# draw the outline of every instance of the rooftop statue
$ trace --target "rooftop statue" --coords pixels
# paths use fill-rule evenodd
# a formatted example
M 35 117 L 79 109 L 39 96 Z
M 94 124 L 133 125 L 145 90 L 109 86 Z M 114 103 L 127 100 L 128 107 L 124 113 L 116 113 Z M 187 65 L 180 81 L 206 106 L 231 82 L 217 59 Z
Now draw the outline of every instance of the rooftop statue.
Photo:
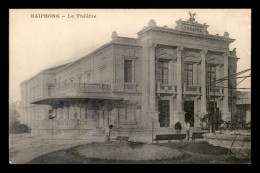
M 191 16 L 190 17 L 189 21 L 194 22 L 195 22 L 195 20 L 194 16 L 198 14 L 194 13 L 192 14 L 189 10 L 189 13 L 187 13 Z

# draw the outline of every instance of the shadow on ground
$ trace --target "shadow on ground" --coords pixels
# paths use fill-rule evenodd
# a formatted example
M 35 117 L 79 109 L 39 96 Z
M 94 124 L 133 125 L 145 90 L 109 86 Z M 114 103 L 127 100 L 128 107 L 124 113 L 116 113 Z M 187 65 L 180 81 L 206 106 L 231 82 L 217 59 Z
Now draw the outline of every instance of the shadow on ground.
M 61 150 L 46 154 L 38 157 L 30 161 L 29 164 L 250 164 L 250 159 L 240 159 L 233 157 L 227 155 L 228 149 L 220 147 L 212 146 L 205 142 L 198 142 L 194 143 L 186 142 L 167 143 L 157 144 L 148 144 L 128 142 L 123 143 L 113 142 L 107 142 L 105 143 L 92 143 L 78 146 L 68 149 Z M 139 153 L 145 148 L 150 148 L 154 152 L 153 159 L 147 160 L 134 160 L 134 158 L 128 159 L 127 157 L 133 157 L 143 155 L 150 153 L 149 150 L 144 150 L 144 153 Z M 177 152 L 170 157 L 157 159 L 154 157 L 165 150 L 168 152 L 169 148 L 170 149 Z M 121 156 L 121 158 L 114 159 L 113 157 L 108 154 Z M 129 156 L 129 154 L 118 154 L 122 151 L 134 154 Z M 123 150 L 119 150 L 117 149 L 123 146 Z M 127 158 L 122 158 L 122 155 Z M 106 159 L 109 157 L 110 159 Z

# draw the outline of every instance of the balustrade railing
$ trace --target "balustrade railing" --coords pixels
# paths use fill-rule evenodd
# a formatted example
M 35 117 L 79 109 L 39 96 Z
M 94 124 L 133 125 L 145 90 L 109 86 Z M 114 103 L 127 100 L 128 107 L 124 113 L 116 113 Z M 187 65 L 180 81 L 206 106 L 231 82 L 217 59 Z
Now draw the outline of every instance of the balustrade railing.
M 186 94 L 196 94 L 194 95 L 199 94 L 201 93 L 201 87 L 199 86 L 192 86 L 184 85 L 183 89 L 183 93 Z
M 137 92 L 141 90 L 140 85 L 138 84 L 129 84 L 125 83 L 124 86 L 124 91 L 130 91 Z
M 214 95 L 215 93 L 216 96 L 221 95 L 223 95 L 223 87 L 216 86 L 214 90 L 214 87 L 210 87 L 209 89 L 209 93 L 210 95 Z
M 166 94 L 167 93 L 172 94 L 176 93 L 177 86 L 175 85 L 171 85 L 159 84 L 158 82 L 157 87 L 157 93 L 161 94 L 160 93 Z
M 110 92 L 111 90 L 111 85 L 109 84 L 95 84 L 79 83 L 72 83 L 70 84 L 64 85 L 60 87 L 56 87 L 54 91 L 55 95 L 62 94 L 70 92 Z
M 119 84 L 115 84 L 113 92 L 120 92 L 133 93 L 137 93 L 141 92 L 141 85 L 134 83 L 117 83 Z

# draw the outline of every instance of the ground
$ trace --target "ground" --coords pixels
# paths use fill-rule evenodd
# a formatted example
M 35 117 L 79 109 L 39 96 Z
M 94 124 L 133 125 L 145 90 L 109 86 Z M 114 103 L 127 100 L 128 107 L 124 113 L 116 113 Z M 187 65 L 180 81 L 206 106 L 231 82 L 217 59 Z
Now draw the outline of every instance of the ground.
M 9 159 L 10 163 L 17 164 L 24 164 L 37 157 L 48 153 L 53 152 L 58 150 L 71 148 L 71 147 L 88 143 L 88 141 L 78 140 L 64 140 L 44 139 L 38 136 L 33 136 L 28 133 L 24 133 L 26 134 L 10 134 L 9 137 Z
M 23 136 L 10 136 L 10 141 L 15 141 L 15 144 L 10 144 L 10 160 L 14 163 L 45 164 L 97 164 L 95 163 L 112 164 L 130 163 L 139 164 L 195 164 L 230 164 L 243 163 L 247 164 L 251 162 L 249 159 L 238 159 L 227 155 L 228 149 L 212 146 L 201 140 L 194 143 L 188 141 L 180 142 L 178 141 L 170 143 L 148 144 L 129 142 L 121 142 L 121 143 L 113 141 L 107 142 L 96 142 L 92 143 L 84 141 L 73 141 L 69 140 L 67 141 L 39 139 L 31 138 L 25 135 Z M 22 137 L 22 141 L 17 139 Z

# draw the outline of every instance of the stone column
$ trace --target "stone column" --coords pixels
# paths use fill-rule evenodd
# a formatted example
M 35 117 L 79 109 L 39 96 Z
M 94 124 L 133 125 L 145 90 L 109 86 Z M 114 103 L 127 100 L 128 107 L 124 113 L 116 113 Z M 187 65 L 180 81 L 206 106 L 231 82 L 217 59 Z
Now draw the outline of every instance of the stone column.
M 142 112 L 145 113 L 146 113 L 149 108 L 149 102 L 150 98 L 149 97 L 149 65 L 149 50 L 148 43 L 144 43 L 143 45 L 142 62 Z
M 63 110 L 63 119 L 69 119 L 69 109 L 68 105 L 64 105 Z
M 64 119 L 63 107 L 61 107 L 61 114 L 60 119 Z
M 183 47 L 178 47 L 177 50 L 177 99 L 175 115 L 176 116 L 178 117 L 178 120 L 182 125 L 184 128 L 185 119 L 183 109 L 183 101 L 182 84 L 182 53 Z M 176 121 L 175 123 L 177 123 Z
M 86 111 L 85 113 L 85 109 L 86 108 L 82 107 L 80 109 L 80 119 L 86 119 L 85 115 Z
M 93 110 L 91 109 L 86 109 L 86 113 L 87 117 L 86 120 L 87 118 L 87 123 L 89 127 L 93 128 L 94 127 L 93 114 Z
M 149 84 L 150 88 L 150 110 L 149 112 L 151 117 L 152 115 L 152 120 L 155 128 L 159 128 L 160 127 L 159 120 L 159 116 L 158 118 L 159 113 L 156 109 L 156 79 L 155 74 L 156 76 L 155 63 L 156 59 L 155 54 L 156 45 L 155 43 L 151 43 L 149 44 L 150 50 L 150 73 L 149 71 L 150 76 L 150 80 Z
M 57 120 L 61 119 L 62 115 L 62 108 L 57 108 Z
M 73 115 L 75 115 L 75 119 L 80 119 L 80 107 L 76 106 L 74 106 L 74 110 L 75 114 Z
M 150 50 L 149 48 L 150 44 L 146 41 L 143 42 L 142 65 L 142 127 L 146 128 L 150 128 L 152 125 L 152 118 L 150 112 L 150 73 Z
M 57 109 L 55 107 L 53 110 L 53 117 L 57 117 Z
M 74 108 L 71 104 L 69 107 L 69 119 L 74 119 L 75 118 L 74 115 Z
M 224 88 L 225 86 L 224 91 L 223 106 L 222 119 L 225 121 L 230 121 L 231 119 L 231 113 L 229 112 L 228 97 L 228 80 L 225 80 L 223 83 Z M 224 77 L 227 77 L 228 75 L 228 60 L 229 52 L 226 52 L 224 55 L 224 64 L 223 73 Z
M 151 111 L 155 111 L 156 107 L 155 109 L 156 104 L 155 106 L 156 100 L 155 89 L 156 85 L 155 80 L 155 49 L 156 45 L 154 44 L 150 44 L 150 73 L 149 71 L 150 75 L 150 85 L 149 83 L 150 89 L 150 109 Z
M 200 72 L 201 80 L 201 100 L 200 104 L 201 106 L 200 113 L 202 118 L 207 112 L 207 108 L 206 93 L 206 56 L 207 50 L 203 50 L 200 52 L 201 58 L 201 68 Z

